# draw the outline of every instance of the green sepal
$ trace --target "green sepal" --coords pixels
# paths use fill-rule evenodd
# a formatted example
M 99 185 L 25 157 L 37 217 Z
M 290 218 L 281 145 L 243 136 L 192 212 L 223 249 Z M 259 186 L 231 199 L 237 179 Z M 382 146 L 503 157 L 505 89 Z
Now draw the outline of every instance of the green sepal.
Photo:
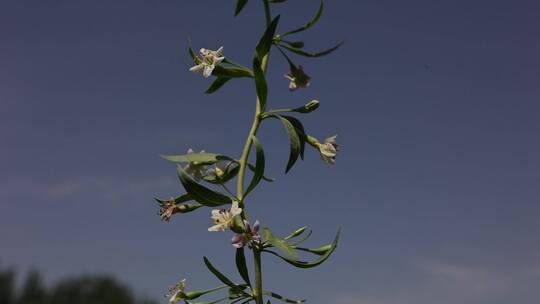
M 256 47 L 256 56 L 260 61 L 269 53 L 273 40 L 277 26 L 279 22 L 280 17 L 278 14 L 271 22 L 268 26 L 263 35 L 259 41 Z
M 284 261 L 296 267 L 301 268 L 312 268 L 317 266 L 321 264 L 326 261 L 335 250 L 338 244 L 340 233 L 340 229 L 339 229 L 334 240 L 331 244 L 331 248 L 324 254 L 319 257 L 319 258 L 312 261 L 307 262 L 294 259 L 281 255 L 273 251 L 267 250 L 263 250 L 280 258 Z
M 225 84 L 230 80 L 233 79 L 230 77 L 218 76 L 212 83 L 209 87 L 205 92 L 205 94 L 211 94 L 217 91 L 218 90 Z
M 264 111 L 268 94 L 268 89 L 264 72 L 261 65 L 261 61 L 258 57 L 254 57 L 253 64 L 253 69 L 257 95 L 261 110 Z
M 308 29 L 316 23 L 317 23 L 321 16 L 323 11 L 324 7 L 323 1 L 321 0 L 319 8 L 315 16 L 304 25 L 294 30 L 289 31 L 281 35 L 283 37 L 292 34 L 304 31 Z
M 238 285 L 234 283 L 213 266 L 206 256 L 204 258 L 204 262 L 206 266 L 214 276 L 216 276 L 221 282 L 237 291 L 243 292 L 241 291 L 243 290 L 242 286 Z
M 234 160 L 227 156 L 219 154 L 203 152 L 198 153 L 191 153 L 180 155 L 160 155 L 161 158 L 165 160 L 177 163 L 192 162 L 203 164 L 213 164 L 219 161 L 224 160 Z
M 189 201 L 194 200 L 193 196 L 187 193 L 186 194 L 180 195 L 173 199 L 176 205 L 177 204 L 181 204 Z M 165 199 L 153 198 L 160 204 L 162 204 L 171 200 Z
M 270 229 L 265 227 L 264 229 L 263 227 L 263 239 L 265 243 L 277 248 L 278 248 L 289 257 L 294 258 L 298 256 L 294 248 L 287 243 L 284 239 L 274 236 Z
M 252 141 L 256 151 L 256 160 L 254 174 L 250 183 L 244 195 L 244 197 L 248 195 L 259 183 L 264 176 L 265 164 L 265 157 L 263 148 L 261 144 L 257 138 L 253 135 Z
M 280 44 L 278 45 L 288 50 L 301 56 L 313 58 L 320 57 L 327 55 L 333 52 L 343 45 L 345 41 L 343 41 L 332 47 L 331 48 L 318 52 L 309 52 L 302 50 L 298 48 L 295 48 L 286 44 Z
M 292 300 L 284 297 L 276 293 L 269 291 L 263 291 L 263 294 L 274 298 L 287 303 L 296 304 L 300 304 L 306 302 L 306 300 Z
M 190 56 L 194 62 L 194 63 L 199 64 L 200 62 L 199 58 L 197 56 L 192 47 L 192 44 L 191 39 L 188 39 L 188 52 Z
M 238 271 L 240 275 L 247 285 L 251 287 L 251 281 L 250 283 L 249 273 L 244 252 L 244 248 L 237 248 L 236 253 L 236 264 Z
M 206 206 L 211 207 L 215 207 L 223 205 L 232 203 L 232 199 L 229 197 L 220 193 L 205 187 L 198 183 L 193 180 L 184 170 L 180 165 L 177 165 L 177 169 L 178 175 L 182 184 L 187 192 L 199 203 Z
M 235 16 L 236 16 L 242 11 L 246 4 L 247 4 L 248 0 L 237 0 L 235 12 Z

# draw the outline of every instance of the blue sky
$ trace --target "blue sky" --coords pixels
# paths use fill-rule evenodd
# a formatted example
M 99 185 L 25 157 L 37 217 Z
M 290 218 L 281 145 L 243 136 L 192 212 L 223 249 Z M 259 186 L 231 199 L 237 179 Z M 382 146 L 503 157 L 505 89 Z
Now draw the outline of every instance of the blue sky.
M 288 65 L 273 51 L 269 67 L 270 107 L 298 106 L 316 97 L 322 102 L 319 111 L 301 118 L 310 134 L 323 138 L 337 133 L 342 149 L 336 166 L 326 166 L 312 149 L 288 175 L 283 174 L 288 153 L 286 135 L 275 121 L 261 126 L 260 137 L 268 157 L 268 174 L 278 179 L 255 190 L 249 204 L 250 214 L 280 234 L 308 224 L 314 231 L 313 246 L 330 241 L 339 225 L 343 228 L 342 241 L 334 256 L 321 267 L 303 272 L 265 257 L 265 287 L 291 297 L 306 298 L 312 303 L 365 304 L 527 303 L 539 298 L 540 268 L 539 218 L 540 150 L 540 58 L 540 7 L 536 1 L 329 1 L 321 22 L 300 37 L 309 49 L 321 49 L 343 39 L 347 42 L 336 54 L 320 59 L 295 58 L 312 78 L 311 87 L 290 94 L 284 77 Z M 205 231 L 211 223 L 208 209 L 175 218 L 169 224 L 160 222 L 151 197 L 181 194 L 173 165 L 159 159 L 158 154 L 184 153 L 188 148 L 238 155 L 248 130 L 254 105 L 254 90 L 249 80 L 235 80 L 214 95 L 201 94 L 210 82 L 186 70 L 192 65 L 185 49 L 188 36 L 196 48 L 224 46 L 226 56 L 248 65 L 264 24 L 260 1 L 250 1 L 241 17 L 233 18 L 234 1 L 2 1 L 0 12 L 0 262 L 23 271 L 33 267 L 43 270 L 50 282 L 79 273 L 111 273 L 132 285 L 138 294 L 159 298 L 170 284 L 185 276 L 192 288 L 212 287 L 213 279 L 201 262 L 205 254 L 223 270 L 233 273 L 233 253 L 228 234 L 211 234 Z M 274 12 L 283 14 L 279 30 L 285 31 L 310 19 L 319 1 L 299 0 L 276 6 Z

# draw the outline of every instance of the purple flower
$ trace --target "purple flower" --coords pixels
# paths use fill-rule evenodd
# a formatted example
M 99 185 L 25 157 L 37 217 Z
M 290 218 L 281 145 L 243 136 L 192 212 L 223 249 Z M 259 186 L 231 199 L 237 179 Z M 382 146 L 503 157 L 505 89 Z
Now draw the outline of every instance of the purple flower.
M 260 240 L 260 236 L 258 232 L 260 227 L 260 225 L 259 221 L 256 221 L 252 227 L 249 222 L 245 221 L 244 220 L 245 230 L 243 233 L 236 234 L 231 240 L 233 247 L 238 248 L 242 248 L 247 245 L 254 241 L 258 242 Z

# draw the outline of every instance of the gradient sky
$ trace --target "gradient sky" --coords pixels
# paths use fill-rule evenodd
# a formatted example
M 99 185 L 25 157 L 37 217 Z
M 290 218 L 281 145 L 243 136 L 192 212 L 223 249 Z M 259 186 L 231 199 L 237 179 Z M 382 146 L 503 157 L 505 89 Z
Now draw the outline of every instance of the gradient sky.
M 288 66 L 279 56 L 272 56 L 269 69 L 270 107 L 298 106 L 316 97 L 322 104 L 318 112 L 302 117 L 308 132 L 321 138 L 337 133 L 342 149 L 335 167 L 324 165 L 313 150 L 287 175 L 283 174 L 289 146 L 281 126 L 274 121 L 262 126 L 260 136 L 268 157 L 268 175 L 278 178 L 276 183 L 263 185 L 251 196 L 250 214 L 281 235 L 306 224 L 314 229 L 313 246 L 330 241 L 338 226 L 344 227 L 341 243 L 334 256 L 321 267 L 303 272 L 269 257 L 264 260 L 266 288 L 294 298 L 307 298 L 311 303 L 368 304 L 532 303 L 540 297 L 540 159 L 540 6 L 537 1 L 373 1 L 329 1 L 321 22 L 300 37 L 309 49 L 318 50 L 345 38 L 346 44 L 336 54 L 320 59 L 295 58 L 313 78 L 310 88 L 290 93 L 283 75 Z M 260 2 L 251 0 L 242 16 L 232 19 L 234 1 L 70 1 L 4 0 L 0 4 L 0 263 L 23 272 L 32 267 L 42 270 L 50 282 L 79 273 L 111 273 L 132 286 L 141 295 L 160 298 L 169 284 L 187 276 L 190 288 L 212 287 L 215 281 L 202 263 L 202 255 L 208 255 L 220 269 L 232 274 L 234 252 L 229 243 L 230 233 L 212 234 L 205 231 L 210 224 L 208 209 L 173 218 L 171 224 L 160 222 L 152 196 L 167 197 L 182 193 L 173 165 L 158 158 L 158 154 L 180 154 L 190 148 L 239 155 L 254 109 L 254 90 L 249 80 L 234 80 L 215 95 L 201 94 L 210 82 L 187 71 L 191 64 L 185 48 L 189 36 L 195 48 L 224 46 L 226 56 L 248 65 L 264 22 Z M 282 16 L 282 32 L 311 18 L 319 3 L 315 0 L 292 0 L 275 8 Z

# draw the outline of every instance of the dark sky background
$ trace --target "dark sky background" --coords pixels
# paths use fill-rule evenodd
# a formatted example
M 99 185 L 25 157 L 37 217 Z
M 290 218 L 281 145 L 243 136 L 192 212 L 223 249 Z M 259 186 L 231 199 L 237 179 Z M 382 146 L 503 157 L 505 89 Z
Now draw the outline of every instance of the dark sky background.
M 317 97 L 322 104 L 318 112 L 302 117 L 308 132 L 322 139 L 337 133 L 342 149 L 335 166 L 324 165 L 312 148 L 288 176 L 283 174 L 288 152 L 288 140 L 278 122 L 263 124 L 259 136 L 267 151 L 268 175 L 278 178 L 274 184 L 264 184 L 253 193 L 249 206 L 250 214 L 281 235 L 306 224 L 315 230 L 310 244 L 314 246 L 330 241 L 339 225 L 343 227 L 342 243 L 332 258 L 321 267 L 303 272 L 266 256 L 265 287 L 291 297 L 306 298 L 312 303 L 367 304 L 533 303 L 540 298 L 540 204 L 540 6 L 537 1 L 373 1 L 329 1 L 320 23 L 297 38 L 306 41 L 306 49 L 318 50 L 345 38 L 344 48 L 323 59 L 294 58 L 313 77 L 310 88 L 292 93 L 287 90 L 286 63 L 278 56 L 272 56 L 269 67 L 270 107 L 295 107 Z M 234 1 L 70 1 L 5 0 L 0 3 L 0 263 L 25 271 L 31 267 L 42 270 L 50 282 L 79 273 L 111 273 L 132 285 L 138 294 L 161 298 L 169 285 L 186 276 L 190 289 L 213 287 L 215 281 L 201 262 L 205 254 L 222 270 L 234 274 L 234 252 L 229 243 L 230 233 L 208 233 L 210 210 L 174 217 L 170 224 L 160 222 L 153 196 L 167 197 L 183 193 L 172 164 L 159 159 L 157 154 L 180 154 L 191 148 L 239 156 L 254 109 L 254 90 L 250 80 L 234 80 L 215 95 L 202 94 L 210 81 L 187 71 L 191 63 L 186 51 L 186 39 L 191 36 L 195 49 L 224 47 L 226 56 L 248 65 L 264 25 L 261 2 L 251 0 L 241 16 L 233 19 Z M 280 32 L 302 24 L 316 12 L 318 0 L 293 0 L 275 7 L 274 13 L 282 13 Z

